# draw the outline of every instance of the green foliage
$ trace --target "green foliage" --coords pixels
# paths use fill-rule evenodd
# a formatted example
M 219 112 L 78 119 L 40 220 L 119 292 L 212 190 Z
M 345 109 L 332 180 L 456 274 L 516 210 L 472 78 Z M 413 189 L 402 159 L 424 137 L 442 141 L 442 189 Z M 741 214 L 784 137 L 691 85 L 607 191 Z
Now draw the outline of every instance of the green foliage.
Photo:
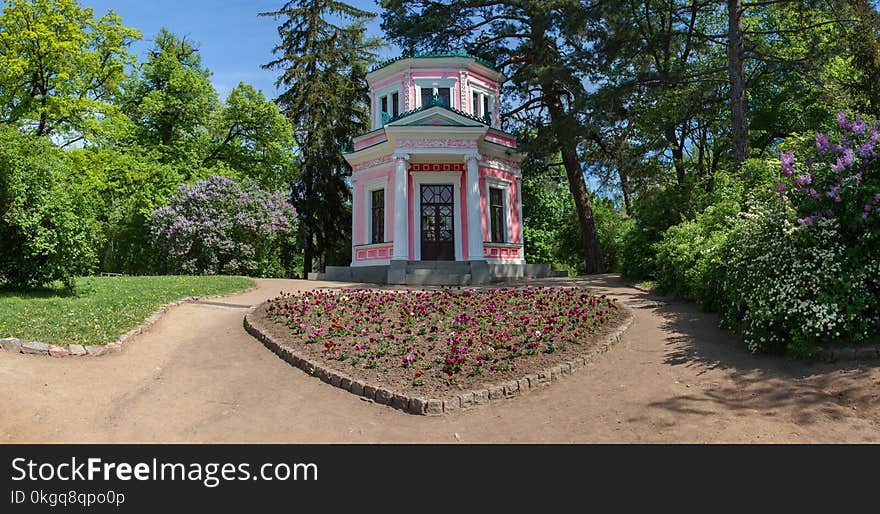
M 180 39 L 163 28 L 157 36 L 147 61 L 138 66 L 137 71 L 125 85 L 120 100 L 123 110 L 133 124 L 134 141 L 145 147 L 159 151 L 165 163 L 184 163 L 191 166 L 201 160 L 199 156 L 208 143 L 204 128 L 209 124 L 211 116 L 218 109 L 218 97 L 210 81 L 210 72 L 202 67 L 200 54 L 197 47 L 185 39 Z
M 0 286 L 20 289 L 42 286 L 59 280 L 70 287 L 76 274 L 92 269 L 96 260 L 94 250 L 97 245 L 98 233 L 89 208 L 89 192 L 66 180 L 70 164 L 67 156 L 47 140 L 23 136 L 14 129 L 0 127 L 0 255 Z
M 96 193 L 98 201 L 93 204 L 93 215 L 101 224 L 103 243 L 98 252 L 101 271 L 131 274 L 141 274 L 155 272 L 157 262 L 153 247 L 150 243 L 149 226 L 155 209 L 165 204 L 184 179 L 174 166 L 160 162 L 160 156 L 158 150 L 147 150 L 137 146 L 123 147 L 91 147 L 70 152 L 70 156 L 73 162 L 72 175 L 68 180 L 77 182 L 85 189 Z
M 573 200 L 563 170 L 558 167 L 543 171 L 533 169 L 537 163 L 527 162 L 522 186 L 524 227 L 523 234 L 527 261 L 534 263 L 549 263 L 555 268 L 580 274 L 585 272 L 585 263 L 582 257 L 582 238 Z M 621 254 L 620 250 L 626 235 L 631 229 L 632 222 L 621 214 L 612 200 L 592 195 L 593 211 L 603 253 L 608 271 L 617 271 Z
M 375 58 L 375 51 L 383 44 L 379 40 L 366 37 L 365 23 L 374 18 L 374 14 L 335 0 L 306 1 L 287 1 L 278 11 L 261 13 L 280 22 L 278 29 L 280 41 L 273 51 L 277 58 L 263 67 L 282 72 L 276 84 L 283 90 L 276 101 L 293 126 L 298 148 L 300 176 L 291 181 L 291 200 L 301 219 L 299 237 L 304 247 L 303 266 L 304 273 L 311 273 L 314 256 L 318 256 L 323 265 L 350 263 L 350 252 L 344 252 L 339 262 L 338 242 L 350 236 L 350 191 L 347 181 L 352 171 L 339 150 L 349 145 L 352 137 L 366 131 L 369 122 L 367 68 Z
M 740 204 L 734 200 L 725 200 L 715 205 L 711 205 L 693 219 L 685 221 L 666 230 L 661 240 L 653 245 L 654 257 L 654 276 L 660 289 L 685 299 L 696 302 L 710 309 L 718 309 L 719 283 L 722 276 L 720 272 L 724 258 L 720 251 L 728 238 L 735 221 L 735 217 L 740 211 Z
M 202 166 L 209 166 L 220 161 L 235 171 L 238 176 L 253 179 L 263 188 L 277 190 L 286 188 L 295 175 L 294 161 L 295 157 L 293 150 L 296 144 L 293 135 L 293 127 L 281 113 L 275 103 L 266 100 L 262 92 L 249 85 L 242 83 L 231 91 L 222 108 L 214 114 L 211 131 L 213 149 L 202 161 Z
M 0 338 L 12 337 L 60 345 L 78 344 L 85 345 L 100 345 L 114 341 L 140 324 L 163 305 L 183 298 L 228 294 L 254 287 L 253 281 L 242 277 L 210 276 L 186 277 L 168 276 L 164 277 L 80 277 L 73 280 L 73 287 L 64 289 L 48 288 L 25 292 L 0 292 Z
M 124 77 L 125 67 L 134 61 L 127 47 L 141 35 L 138 31 L 122 25 L 121 19 L 111 11 L 97 19 L 92 9 L 80 6 L 75 0 L 11 0 L 5 3 L 0 20 L 0 121 L 37 135 L 54 135 L 75 140 L 84 135 L 102 132 L 104 126 L 119 120 L 119 110 L 110 100 Z
M 880 260 L 875 254 L 867 261 L 853 258 L 842 238 L 837 220 L 824 220 L 811 227 L 795 225 L 789 212 L 779 202 L 770 206 L 756 206 L 747 214 L 741 216 L 722 250 L 724 268 L 722 316 L 728 326 L 740 330 L 752 351 L 773 352 L 787 351 L 796 356 L 811 357 L 824 345 L 833 342 L 859 343 L 876 335 L 880 324 L 880 298 L 877 278 L 880 274 Z

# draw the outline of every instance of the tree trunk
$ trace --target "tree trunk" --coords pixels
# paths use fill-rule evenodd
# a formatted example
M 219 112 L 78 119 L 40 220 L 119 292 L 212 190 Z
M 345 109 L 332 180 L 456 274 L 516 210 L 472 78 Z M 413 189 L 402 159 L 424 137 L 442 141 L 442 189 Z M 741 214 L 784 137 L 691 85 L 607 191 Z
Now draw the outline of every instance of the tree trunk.
M 729 25 L 728 42 L 729 76 L 731 100 L 731 131 L 733 147 L 733 171 L 738 174 L 749 153 L 749 131 L 744 62 L 743 17 L 742 0 L 728 0 L 728 11 Z
M 617 168 L 623 198 L 625 213 L 631 216 L 632 204 L 628 173 L 624 170 L 622 165 L 618 165 Z
M 605 272 L 605 268 L 589 193 L 581 166 L 577 154 L 577 145 L 573 130 L 566 129 L 564 109 L 558 92 L 553 90 L 553 86 L 545 84 L 543 88 L 556 138 L 559 145 L 569 184 L 570 191 L 574 200 L 580 226 L 587 274 L 600 274 Z
M 304 172 L 304 198 L 302 198 L 302 203 L 305 208 L 302 214 L 304 219 L 304 228 L 303 249 L 304 253 L 303 270 L 303 278 L 308 280 L 308 274 L 312 272 L 313 268 L 314 250 L 315 218 L 316 214 L 314 211 L 315 202 L 312 202 L 313 188 L 313 175 L 310 164 L 307 161 Z
M 303 279 L 308 279 L 308 274 L 312 272 L 312 264 L 314 257 L 313 232 L 313 221 L 310 215 L 305 218 L 303 246 L 304 255 L 303 268 Z

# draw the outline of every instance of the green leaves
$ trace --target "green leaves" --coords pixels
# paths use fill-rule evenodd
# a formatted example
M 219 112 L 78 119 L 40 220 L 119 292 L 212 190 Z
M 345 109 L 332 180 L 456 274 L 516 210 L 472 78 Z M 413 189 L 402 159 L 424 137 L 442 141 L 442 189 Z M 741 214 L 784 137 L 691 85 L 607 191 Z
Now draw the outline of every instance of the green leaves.
M 374 60 L 376 50 L 383 44 L 379 40 L 366 37 L 365 22 L 375 16 L 342 2 L 327 0 L 287 1 L 278 11 L 261 14 L 281 21 L 278 30 L 280 42 L 273 50 L 277 58 L 263 67 L 281 72 L 277 83 L 283 90 L 276 101 L 293 127 L 298 149 L 300 176 L 291 182 L 291 198 L 301 218 L 301 237 L 305 246 L 304 267 L 305 274 L 311 271 L 314 243 L 325 264 L 349 263 L 350 212 L 348 208 L 350 192 L 346 181 L 351 171 L 342 155 L 341 148 L 348 145 L 352 138 L 366 131 L 369 119 L 368 104 L 367 66 Z M 341 18 L 344 24 L 340 24 L 334 17 Z
M 98 238 L 97 226 L 88 209 L 88 192 L 67 181 L 71 166 L 66 155 L 46 140 L 23 136 L 14 129 L 0 126 L 0 242 L 0 286 L 22 289 L 46 285 L 59 280 L 70 286 L 75 275 L 81 271 L 91 269 L 96 263 L 95 249 Z
M 70 141 L 102 130 L 104 118 L 118 116 L 119 110 L 110 101 L 124 78 L 124 67 L 133 62 L 133 56 L 127 51 L 131 42 L 141 37 L 137 30 L 123 26 L 120 18 L 112 12 L 96 19 L 92 9 L 82 7 L 74 0 L 13 0 L 7 3 L 0 18 L 0 120 L 37 135 L 54 135 Z

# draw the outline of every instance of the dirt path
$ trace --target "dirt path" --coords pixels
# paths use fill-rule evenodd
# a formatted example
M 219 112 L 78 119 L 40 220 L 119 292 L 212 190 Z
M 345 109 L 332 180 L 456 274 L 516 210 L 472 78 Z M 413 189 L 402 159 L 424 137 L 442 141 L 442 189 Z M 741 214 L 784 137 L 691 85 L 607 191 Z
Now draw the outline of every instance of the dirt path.
M 585 279 L 560 279 L 551 283 L 594 287 L 619 297 L 633 308 L 637 318 L 624 341 L 584 370 L 544 390 L 502 404 L 441 418 L 417 417 L 365 402 L 290 367 L 242 330 L 243 306 L 258 304 L 281 291 L 329 285 L 294 281 L 264 280 L 258 290 L 205 304 L 188 304 L 170 311 L 147 333 L 130 342 L 122 354 L 100 359 L 62 360 L 0 353 L 0 442 L 501 442 L 879 442 L 880 434 L 880 364 L 807 365 L 785 359 L 750 356 L 736 337 L 717 328 L 717 319 L 685 304 L 667 303 L 647 293 L 628 287 L 613 275 Z

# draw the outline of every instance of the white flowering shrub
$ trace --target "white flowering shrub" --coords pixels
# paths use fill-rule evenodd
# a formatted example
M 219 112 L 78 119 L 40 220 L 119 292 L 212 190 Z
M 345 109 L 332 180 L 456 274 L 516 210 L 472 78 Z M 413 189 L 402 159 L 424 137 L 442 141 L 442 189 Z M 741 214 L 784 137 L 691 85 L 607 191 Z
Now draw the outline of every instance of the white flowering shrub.
M 880 274 L 880 263 L 876 257 L 867 263 L 844 242 L 837 219 L 816 220 L 812 225 L 798 224 L 787 211 L 783 203 L 773 205 L 757 206 L 750 212 L 741 215 L 741 220 L 729 237 L 723 249 L 725 270 L 723 282 L 722 316 L 726 325 L 740 330 L 751 352 L 788 352 L 799 357 L 811 357 L 828 343 L 860 343 L 876 335 L 880 324 L 878 304 L 878 278 Z

